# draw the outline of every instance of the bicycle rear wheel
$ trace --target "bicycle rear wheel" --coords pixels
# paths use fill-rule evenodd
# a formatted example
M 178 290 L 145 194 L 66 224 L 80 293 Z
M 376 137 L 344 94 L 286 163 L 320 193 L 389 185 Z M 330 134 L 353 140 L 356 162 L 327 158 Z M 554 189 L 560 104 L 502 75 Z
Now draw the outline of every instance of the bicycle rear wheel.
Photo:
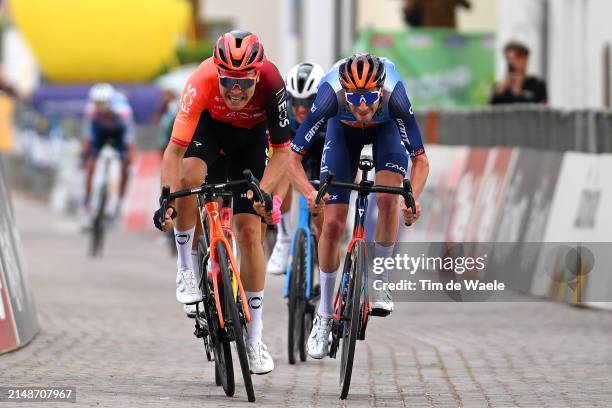
M 295 364 L 297 351 L 300 350 L 300 359 L 302 356 L 302 347 L 304 324 L 304 276 L 306 261 L 306 253 L 305 249 L 306 241 L 306 237 L 303 230 L 300 229 L 297 234 L 294 247 L 295 251 L 292 260 L 292 267 L 290 279 L 288 306 L 288 356 L 290 364 Z
M 351 259 L 349 275 L 349 286 L 344 309 L 342 317 L 344 326 L 342 340 L 342 347 L 340 381 L 341 390 L 340 399 L 346 399 L 349 391 L 355 351 L 356 341 L 358 336 L 360 324 L 360 312 L 364 301 L 363 280 L 363 276 L 366 271 L 365 258 L 365 249 L 362 241 L 357 241 L 350 255 Z
M 245 340 L 243 336 L 243 322 L 240 315 L 239 309 L 244 317 L 244 311 L 242 311 L 242 304 L 239 295 L 235 302 L 231 284 L 232 280 L 229 268 L 228 255 L 222 242 L 217 242 L 216 246 L 220 270 L 223 283 L 224 301 L 224 317 L 227 330 L 231 330 L 233 333 L 242 373 L 249 402 L 255 402 L 255 396 L 251 376 L 246 348 Z

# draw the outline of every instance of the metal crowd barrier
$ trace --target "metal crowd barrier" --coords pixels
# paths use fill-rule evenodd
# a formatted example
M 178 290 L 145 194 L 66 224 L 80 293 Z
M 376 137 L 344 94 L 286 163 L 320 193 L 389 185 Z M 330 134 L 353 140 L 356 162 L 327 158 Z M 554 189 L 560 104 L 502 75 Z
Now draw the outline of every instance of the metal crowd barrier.
M 612 111 L 584 110 L 569 110 L 553 109 L 539 105 L 509 105 L 500 107 L 488 107 L 473 109 L 434 110 L 417 113 L 417 118 L 428 142 L 451 145 L 484 146 L 482 147 L 499 146 L 523 147 L 558 151 L 577 151 L 593 153 L 612 153 Z

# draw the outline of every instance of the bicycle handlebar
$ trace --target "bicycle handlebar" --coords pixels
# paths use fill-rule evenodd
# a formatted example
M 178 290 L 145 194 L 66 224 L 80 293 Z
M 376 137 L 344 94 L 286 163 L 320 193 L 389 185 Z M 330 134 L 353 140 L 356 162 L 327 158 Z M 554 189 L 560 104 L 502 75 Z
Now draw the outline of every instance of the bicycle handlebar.
M 265 208 L 267 212 L 272 211 L 272 199 L 270 195 L 262 190 L 259 185 L 259 181 L 253 174 L 249 169 L 243 171 L 244 179 L 230 181 L 223 183 L 210 184 L 206 182 L 195 188 L 180 190 L 170 194 L 170 186 L 162 186 L 162 194 L 160 199 L 164 213 L 167 208 L 169 201 L 179 198 L 196 194 L 215 193 L 221 193 L 227 191 L 229 188 L 246 184 L 254 193 L 256 201 L 264 203 Z
M 362 194 L 377 193 L 384 193 L 400 195 L 402 196 L 407 207 L 411 209 L 413 215 L 416 215 L 416 205 L 413 195 L 411 183 L 408 179 L 403 179 L 403 188 L 376 185 L 371 181 L 363 181 L 358 184 L 354 183 L 336 182 L 333 181 L 334 176 L 333 172 L 329 172 L 320 187 L 315 202 L 315 206 L 317 206 L 330 187 L 337 187 L 356 191 Z

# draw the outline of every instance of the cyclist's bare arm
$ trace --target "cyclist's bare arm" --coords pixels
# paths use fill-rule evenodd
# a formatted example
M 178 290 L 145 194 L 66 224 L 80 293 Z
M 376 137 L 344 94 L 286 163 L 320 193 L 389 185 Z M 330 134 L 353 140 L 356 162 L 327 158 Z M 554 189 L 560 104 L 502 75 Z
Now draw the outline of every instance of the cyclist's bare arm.
M 281 180 L 286 175 L 290 152 L 289 146 L 274 148 L 274 152 L 266 167 L 260 184 L 261 189 L 266 192 L 274 193 L 276 190 Z
M 304 169 L 302 162 L 303 157 L 293 151 L 290 154 L 288 172 L 289 178 L 292 184 L 304 197 L 308 197 L 315 189 L 311 184 Z
M 429 173 L 429 163 L 428 158 L 426 154 L 421 154 L 411 159 L 412 163 L 412 167 L 411 172 L 410 179 L 413 189 L 413 195 L 417 202 L 419 198 L 424 189 L 425 184 Z

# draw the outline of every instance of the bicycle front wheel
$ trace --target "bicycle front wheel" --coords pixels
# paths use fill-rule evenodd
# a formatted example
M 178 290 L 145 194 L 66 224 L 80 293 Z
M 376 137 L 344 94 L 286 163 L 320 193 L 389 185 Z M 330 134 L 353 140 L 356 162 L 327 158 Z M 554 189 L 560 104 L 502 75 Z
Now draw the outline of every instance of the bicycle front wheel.
M 208 275 L 205 257 L 207 252 L 205 239 L 201 235 L 198 240 L 198 271 L 201 283 L 201 288 L 204 294 L 204 312 L 208 323 L 209 331 L 208 335 L 211 343 L 215 362 L 215 383 L 217 386 L 221 385 L 224 391 L 227 396 L 233 396 L 235 392 L 235 385 L 232 359 L 230 341 L 227 337 L 223 338 L 219 336 L 221 329 L 218 328 L 218 324 L 213 324 L 213 319 L 217 319 L 216 313 L 211 313 L 209 307 L 212 294 L 208 285 Z M 223 305 L 224 295 L 222 289 L 219 294 L 220 300 Z
M 294 247 L 295 249 L 292 260 L 292 266 L 290 280 L 288 304 L 288 355 L 290 364 L 295 364 L 297 351 L 302 349 L 303 334 L 304 304 L 304 271 L 306 263 L 305 254 L 306 237 L 303 230 L 300 229 L 297 234 Z
M 101 195 L 97 210 L 92 225 L 90 247 L 90 256 L 95 257 L 101 255 L 104 240 L 105 230 L 105 210 L 107 198 L 105 185 L 102 189 Z
M 220 270 L 223 283 L 224 303 L 224 307 L 223 311 L 227 330 L 231 330 L 233 333 L 247 395 L 249 402 L 255 402 L 255 396 L 252 382 L 245 342 L 243 335 L 243 322 L 240 315 L 239 310 L 242 311 L 242 304 L 239 297 L 234 300 L 232 285 L 233 274 L 230 271 L 227 252 L 222 242 L 217 242 L 216 246 Z
M 360 311 L 364 302 L 363 277 L 366 272 L 365 257 L 365 248 L 362 241 L 357 241 L 350 255 L 351 259 L 349 275 L 349 286 L 342 317 L 342 322 L 344 325 L 342 340 L 342 347 L 340 381 L 341 390 L 340 399 L 346 399 L 349 391 L 353 365 L 356 343 L 359 331 L 360 323 Z

